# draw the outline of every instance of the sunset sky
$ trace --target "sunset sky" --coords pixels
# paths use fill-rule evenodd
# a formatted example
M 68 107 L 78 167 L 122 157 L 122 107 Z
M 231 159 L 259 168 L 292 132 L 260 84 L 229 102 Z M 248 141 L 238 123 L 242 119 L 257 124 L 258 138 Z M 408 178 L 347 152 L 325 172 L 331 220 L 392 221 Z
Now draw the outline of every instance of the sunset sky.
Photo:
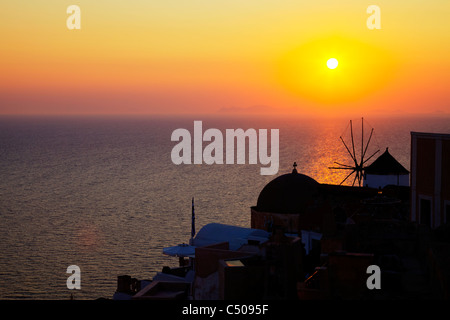
M 3 0 L 0 6 L 0 114 L 231 114 L 235 113 L 316 115 L 390 113 L 450 113 L 450 1 L 446 0 L 378 0 L 374 1 L 348 0 L 337 1 L 325 0 L 310 1 L 292 0 L 166 0 L 162 1 L 144 0 L 115 1 Z M 66 25 L 68 6 L 74 4 L 81 8 L 81 30 L 69 30 Z M 370 30 L 365 23 L 370 15 L 365 11 L 369 5 L 378 5 L 381 11 L 381 29 Z M 326 61 L 334 57 L 340 62 L 336 69 L 327 69 Z

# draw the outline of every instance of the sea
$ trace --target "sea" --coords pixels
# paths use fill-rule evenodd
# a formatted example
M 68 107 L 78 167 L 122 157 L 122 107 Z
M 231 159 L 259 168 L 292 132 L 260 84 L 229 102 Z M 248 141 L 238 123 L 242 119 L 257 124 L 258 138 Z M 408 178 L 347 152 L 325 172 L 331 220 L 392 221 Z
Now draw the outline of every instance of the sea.
M 410 169 L 411 131 L 443 133 L 450 133 L 450 116 L 446 115 L 349 118 L 258 117 L 254 116 L 147 116 L 0 116 L 0 299 L 55 300 L 78 299 L 82 300 L 111 299 L 117 287 L 117 276 L 129 275 L 138 279 L 150 279 L 165 266 L 178 266 L 178 259 L 163 254 L 163 248 L 189 242 L 191 231 L 192 198 L 194 200 L 196 232 L 211 222 L 250 227 L 250 207 L 256 205 L 259 193 L 265 185 L 277 176 L 291 172 L 295 161 L 299 172 L 308 175 L 321 183 L 340 184 L 348 174 L 348 170 L 329 169 L 338 163 L 352 165 L 353 146 L 358 162 L 365 150 L 364 160 L 368 165 L 387 149 L 406 169 Z M 261 164 L 174 164 L 171 157 L 172 148 L 178 143 L 171 140 L 172 132 L 179 128 L 187 129 L 193 134 L 194 120 L 202 121 L 203 129 L 216 128 L 225 134 L 225 129 L 279 129 L 279 172 L 274 175 L 260 175 Z M 67 286 L 67 268 L 72 265 L 79 265 L 81 285 L 79 290 L 70 290 Z M 354 179 L 352 175 L 343 184 L 352 186 Z

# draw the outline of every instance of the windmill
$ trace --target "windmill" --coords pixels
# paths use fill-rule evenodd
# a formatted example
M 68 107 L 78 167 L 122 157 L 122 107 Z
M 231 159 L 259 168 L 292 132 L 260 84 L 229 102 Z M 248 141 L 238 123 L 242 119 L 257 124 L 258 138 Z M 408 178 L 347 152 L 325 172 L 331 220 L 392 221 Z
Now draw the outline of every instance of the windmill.
M 349 125 L 350 126 L 351 146 L 351 150 L 341 135 L 340 138 L 352 160 L 352 164 L 350 165 L 333 162 L 340 167 L 329 167 L 329 169 L 342 170 L 346 170 L 351 171 L 340 184 L 341 185 L 351 176 L 355 174 L 353 181 L 352 186 L 354 186 L 357 180 L 360 187 L 362 182 L 364 172 L 365 164 L 376 154 L 381 150 L 374 151 L 369 157 L 365 158 L 367 153 L 370 141 L 371 141 L 374 129 L 372 127 L 370 133 L 368 141 L 364 146 L 364 120 L 365 119 L 361 118 L 362 122 L 361 127 L 361 151 L 358 156 L 355 150 L 355 141 L 353 133 L 353 124 L 351 119 Z

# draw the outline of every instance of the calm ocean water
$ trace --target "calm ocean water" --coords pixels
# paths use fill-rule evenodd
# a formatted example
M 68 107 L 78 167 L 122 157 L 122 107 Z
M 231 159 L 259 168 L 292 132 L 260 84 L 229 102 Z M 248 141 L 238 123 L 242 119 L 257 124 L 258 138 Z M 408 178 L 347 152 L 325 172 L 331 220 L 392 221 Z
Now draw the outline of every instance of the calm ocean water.
M 322 120 L 292 119 L 209 118 L 125 117 L 1 117 L 0 125 L 0 299 L 68 299 L 72 292 L 75 299 L 113 298 L 118 274 L 128 274 L 141 279 L 150 278 L 165 265 L 176 266 L 178 259 L 162 255 L 163 247 L 188 242 L 190 234 L 191 198 L 195 197 L 197 231 L 206 223 L 217 222 L 250 227 L 250 207 L 256 203 L 259 192 L 269 181 L 282 174 L 290 172 L 294 161 L 298 162 L 298 170 L 323 183 L 340 183 L 346 174 L 328 169 L 334 162 L 351 163 L 346 150 L 339 139 L 340 134 L 349 143 L 348 119 Z M 276 176 L 260 176 L 260 165 L 174 165 L 170 158 L 171 149 L 176 143 L 170 141 L 172 131 L 183 127 L 193 132 L 193 120 L 203 120 L 203 128 L 233 129 L 238 128 L 253 128 L 280 129 L 280 170 Z M 383 152 L 387 146 L 392 155 L 408 169 L 410 160 L 410 131 L 450 133 L 450 117 L 416 118 L 369 118 L 364 122 L 365 130 L 376 129 L 369 149 L 379 148 Z M 66 288 L 67 267 L 74 264 L 81 268 L 81 290 L 70 290 Z M 354 128 L 357 151 L 360 147 L 361 119 L 355 119 Z M 365 131 L 366 141 L 370 131 Z

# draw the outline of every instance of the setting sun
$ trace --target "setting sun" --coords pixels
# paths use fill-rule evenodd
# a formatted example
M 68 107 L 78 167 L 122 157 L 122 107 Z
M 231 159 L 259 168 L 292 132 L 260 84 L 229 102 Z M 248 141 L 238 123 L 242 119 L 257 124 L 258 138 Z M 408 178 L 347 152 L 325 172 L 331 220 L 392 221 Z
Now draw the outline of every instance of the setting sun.
M 346 107 L 351 108 L 351 104 L 369 99 L 371 95 L 379 90 L 388 83 L 395 73 L 395 68 L 392 63 L 393 59 L 387 51 L 354 38 L 334 35 L 326 35 L 303 43 L 285 55 L 280 61 L 279 81 L 289 93 L 303 103 L 313 103 L 316 110 L 328 111 L 333 110 L 338 106 L 342 110 Z
M 46 0 L 28 2 L 26 7 L 20 6 L 23 1 L 3 0 L 1 12 L 2 48 L 0 55 L 0 114 L 191 114 L 252 113 L 254 106 L 265 106 L 264 114 L 290 114 L 341 115 L 343 111 L 375 113 L 396 110 L 414 113 L 430 110 L 450 112 L 450 99 L 447 86 L 450 66 L 448 38 L 450 24 L 445 22 L 450 11 L 450 1 L 436 0 L 428 2 L 426 11 L 419 1 L 380 1 L 380 7 L 363 5 L 357 0 L 339 2 L 328 0 L 318 2 L 288 1 L 177 1 L 176 7 L 173 1 L 77 1 L 81 14 L 80 29 L 70 29 L 67 24 L 73 22 L 72 15 L 66 10 L 71 2 Z M 375 12 L 369 13 L 367 9 L 380 8 L 380 30 L 374 23 Z
M 327 67 L 330 69 L 335 69 L 338 65 L 338 60 L 334 58 L 330 58 L 327 62 Z

